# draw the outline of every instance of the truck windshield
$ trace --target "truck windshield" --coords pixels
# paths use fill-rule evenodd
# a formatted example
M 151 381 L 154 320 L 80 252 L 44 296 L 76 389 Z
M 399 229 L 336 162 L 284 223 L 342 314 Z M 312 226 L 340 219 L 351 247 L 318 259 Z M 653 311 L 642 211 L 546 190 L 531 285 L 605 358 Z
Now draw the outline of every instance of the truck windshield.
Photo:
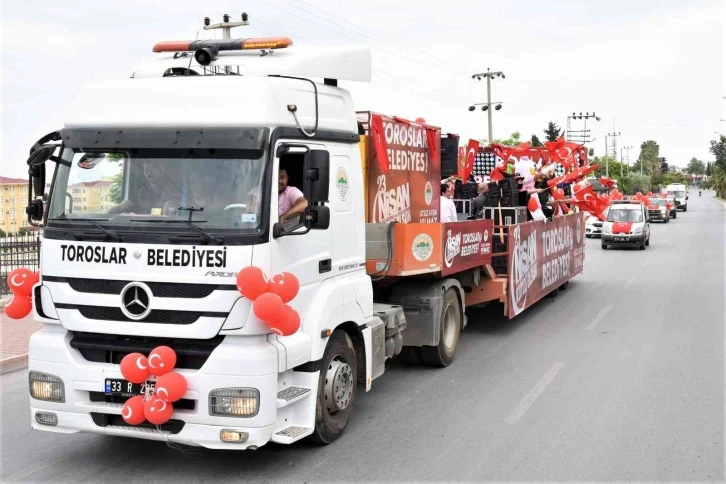
M 651 205 L 664 206 L 666 205 L 666 200 L 664 199 L 651 199 Z
M 113 225 L 118 232 L 133 227 L 148 230 L 167 224 L 152 224 L 147 222 L 158 221 L 190 220 L 206 231 L 217 232 L 256 232 L 262 220 L 260 197 L 265 163 L 264 150 L 214 149 L 157 149 L 145 148 L 87 152 L 65 149 L 62 158 L 70 162 L 70 166 L 58 165 L 48 215 L 48 226 L 73 219 L 97 220 L 102 226 Z M 179 231 L 189 230 L 184 223 L 179 223 Z
M 641 210 L 637 209 L 611 208 L 611 210 L 609 211 L 607 220 L 610 222 L 642 222 L 642 218 L 643 219 Z
M 685 196 L 685 192 L 683 191 L 677 191 L 673 194 L 675 194 L 675 197 L 680 198 L 684 198 Z

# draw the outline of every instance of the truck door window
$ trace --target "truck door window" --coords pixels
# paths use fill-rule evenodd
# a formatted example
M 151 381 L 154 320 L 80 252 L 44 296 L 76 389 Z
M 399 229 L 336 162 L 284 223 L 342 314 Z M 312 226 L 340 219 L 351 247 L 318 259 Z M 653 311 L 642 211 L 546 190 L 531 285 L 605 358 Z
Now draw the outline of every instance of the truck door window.
M 288 229 L 302 223 L 303 219 L 304 211 L 307 206 L 307 202 L 303 194 L 304 188 L 304 153 L 296 153 L 284 153 L 280 158 L 280 162 L 278 174 L 278 213 L 279 221 Z

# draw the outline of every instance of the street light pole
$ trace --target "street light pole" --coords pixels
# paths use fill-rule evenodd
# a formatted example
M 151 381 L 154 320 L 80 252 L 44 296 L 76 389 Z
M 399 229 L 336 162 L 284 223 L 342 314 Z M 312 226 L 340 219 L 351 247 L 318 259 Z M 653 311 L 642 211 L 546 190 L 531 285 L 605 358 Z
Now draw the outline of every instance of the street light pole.
M 502 106 L 502 102 L 491 102 L 491 80 L 496 77 L 505 78 L 505 74 L 501 71 L 492 71 L 488 68 L 486 73 L 477 73 L 472 75 L 472 79 L 482 80 L 482 76 L 486 78 L 487 88 L 487 103 L 478 103 L 470 106 L 468 110 L 474 111 L 476 106 L 482 105 L 482 110 L 488 111 L 488 142 L 492 144 L 493 134 L 492 105 L 496 104 L 495 110 L 499 110 Z
M 628 150 L 632 148 L 632 146 L 628 146 L 626 147 L 622 147 L 621 150 L 621 161 L 620 159 L 621 165 L 621 178 L 623 175 L 623 171 L 624 161 L 623 154 L 623 150 L 630 151 Z

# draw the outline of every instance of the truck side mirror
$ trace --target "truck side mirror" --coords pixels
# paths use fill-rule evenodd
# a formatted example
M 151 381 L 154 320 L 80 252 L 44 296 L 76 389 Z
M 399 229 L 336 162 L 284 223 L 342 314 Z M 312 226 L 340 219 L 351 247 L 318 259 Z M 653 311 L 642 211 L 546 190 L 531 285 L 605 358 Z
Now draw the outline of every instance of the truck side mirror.
M 26 212 L 31 222 L 41 222 L 43 218 L 43 201 L 38 199 L 30 200 L 30 204 L 26 208 Z
M 329 185 L 330 157 L 329 152 L 324 150 L 311 150 L 308 155 L 305 170 L 306 181 L 309 186 L 309 197 L 308 201 L 311 205 L 317 202 L 327 202 L 329 197 Z
M 330 210 L 328 206 L 316 205 L 310 207 L 310 229 L 325 230 L 329 228 L 330 220 Z

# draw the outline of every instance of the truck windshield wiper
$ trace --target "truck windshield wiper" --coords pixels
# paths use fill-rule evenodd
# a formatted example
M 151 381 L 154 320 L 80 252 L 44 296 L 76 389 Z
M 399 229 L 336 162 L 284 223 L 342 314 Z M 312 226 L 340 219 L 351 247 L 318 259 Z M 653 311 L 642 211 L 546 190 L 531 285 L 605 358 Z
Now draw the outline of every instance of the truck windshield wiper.
M 147 219 L 131 219 L 132 222 L 161 223 L 183 223 L 206 237 L 210 241 L 220 244 L 224 244 L 224 239 L 221 237 L 217 237 L 202 229 L 190 220 L 184 220 L 179 219 L 171 220 Z M 192 207 L 191 209 L 185 208 L 181 208 L 178 210 L 190 210 L 190 219 L 194 211 L 203 211 L 203 209 L 195 209 Z M 204 223 L 207 221 L 195 221 L 198 223 Z
M 59 217 L 49 220 L 54 221 L 81 222 L 87 222 L 100 230 L 107 235 L 112 239 L 116 241 L 123 241 L 123 236 L 101 226 L 98 222 L 103 221 L 105 222 L 111 219 L 100 219 L 82 218 L 78 218 Z

